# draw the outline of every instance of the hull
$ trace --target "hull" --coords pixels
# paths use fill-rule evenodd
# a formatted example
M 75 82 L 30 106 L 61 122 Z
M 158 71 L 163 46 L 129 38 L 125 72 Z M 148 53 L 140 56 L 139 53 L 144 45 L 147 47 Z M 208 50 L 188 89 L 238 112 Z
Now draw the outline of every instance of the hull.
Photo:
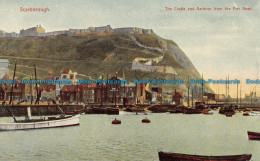
M 162 161 L 249 161 L 253 155 L 249 154 L 236 155 L 222 156 L 210 156 L 192 155 L 176 153 L 169 153 L 159 152 L 159 160 Z
M 256 112 L 253 112 L 249 113 L 249 116 L 260 116 L 260 113 Z
M 0 131 L 17 130 L 24 130 L 35 129 L 50 128 L 61 127 L 72 126 L 76 126 L 80 124 L 79 121 L 79 115 L 69 117 L 60 119 L 52 120 L 41 121 L 24 123 L 1 123 L 0 126 Z
M 252 140 L 260 140 L 260 133 L 256 132 L 252 132 L 248 131 L 248 138 Z
M 184 114 L 201 114 L 202 113 L 201 110 L 197 109 L 190 109 L 186 108 L 185 110 L 184 108 Z

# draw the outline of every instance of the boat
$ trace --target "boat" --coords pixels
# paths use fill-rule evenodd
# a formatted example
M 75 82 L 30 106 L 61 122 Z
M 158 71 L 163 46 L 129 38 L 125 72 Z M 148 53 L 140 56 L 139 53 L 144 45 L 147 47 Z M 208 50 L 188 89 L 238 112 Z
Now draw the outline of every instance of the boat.
M 219 114 L 224 114 L 225 115 L 230 114 L 234 115 L 235 113 L 235 111 L 232 105 L 230 106 L 226 106 L 222 107 L 219 111 Z
M 142 123 L 148 123 L 152 122 L 148 119 L 146 118 L 142 120 Z
M 260 113 L 258 112 L 251 111 L 253 112 L 249 113 L 249 116 L 260 116 Z
M 244 112 L 243 115 L 244 116 L 249 116 L 249 113 L 248 112 Z
M 249 131 L 247 132 L 248 134 L 248 138 L 252 140 L 260 140 L 260 132 L 253 132 Z
M 249 161 L 251 159 L 252 155 L 253 154 L 247 154 L 235 155 L 231 155 L 215 156 L 211 156 L 193 155 L 177 153 L 172 153 L 158 152 L 159 156 L 159 160 L 162 161 Z
M 201 114 L 202 113 L 200 109 L 186 108 L 185 108 L 183 112 L 185 113 L 183 114 Z
M 119 109 L 117 108 L 106 108 L 106 114 L 109 115 L 119 115 Z
M 7 109 L 11 114 L 13 118 L 14 122 L 12 123 L 0 123 L 0 131 L 17 130 L 40 129 L 43 128 L 66 127 L 64 126 L 75 126 L 80 124 L 79 121 L 79 114 L 77 115 L 72 116 L 72 115 L 67 116 L 65 115 L 63 110 L 58 106 L 58 109 L 63 113 L 58 117 L 48 117 L 48 119 L 43 118 L 39 119 L 32 119 L 30 106 L 27 107 L 27 115 L 24 120 L 17 120 L 14 114 L 10 108 L 11 107 L 7 106 Z M 39 101 L 39 94 L 37 86 L 37 82 L 36 85 L 36 89 L 37 95 L 35 103 L 36 105 Z M 9 104 L 14 103 L 12 102 L 13 98 L 13 83 L 11 93 L 10 100 Z M 16 64 L 15 62 L 15 65 L 13 77 L 13 81 L 15 80 Z M 37 80 L 36 73 L 36 67 L 34 64 L 35 68 L 35 80 Z
M 176 110 L 171 110 L 168 112 L 173 113 L 183 113 L 183 110 L 181 109 L 174 109 Z
M 0 123 L 0 131 L 17 130 L 24 130 L 35 129 L 50 128 L 61 127 L 72 126 L 76 126 L 80 124 L 79 121 L 79 116 L 81 115 L 77 114 L 79 115 L 69 116 L 62 115 L 59 117 L 48 117 L 48 119 L 35 119 L 17 120 L 16 122 L 10 123 Z
M 226 117 L 232 117 L 232 114 L 226 114 Z
M 214 115 L 213 110 L 209 109 L 211 110 L 208 110 L 208 112 L 203 112 L 203 114 L 209 115 L 213 115 L 213 113 Z
M 112 121 L 112 124 L 121 124 L 121 121 L 116 119 Z

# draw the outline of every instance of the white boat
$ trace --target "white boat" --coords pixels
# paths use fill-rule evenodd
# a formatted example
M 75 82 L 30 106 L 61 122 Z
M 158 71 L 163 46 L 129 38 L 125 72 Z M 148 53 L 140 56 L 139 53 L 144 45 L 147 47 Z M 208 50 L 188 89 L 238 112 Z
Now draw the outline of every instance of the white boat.
M 253 111 L 249 113 L 249 116 L 260 116 L 260 113 L 259 112 L 255 112 Z
M 0 123 L 0 131 L 15 130 L 24 130 L 35 129 L 50 128 L 61 127 L 72 126 L 76 126 L 80 124 L 79 122 L 79 118 L 80 114 L 72 116 L 51 117 L 47 118 L 49 119 L 32 119 L 17 121 L 13 123 Z

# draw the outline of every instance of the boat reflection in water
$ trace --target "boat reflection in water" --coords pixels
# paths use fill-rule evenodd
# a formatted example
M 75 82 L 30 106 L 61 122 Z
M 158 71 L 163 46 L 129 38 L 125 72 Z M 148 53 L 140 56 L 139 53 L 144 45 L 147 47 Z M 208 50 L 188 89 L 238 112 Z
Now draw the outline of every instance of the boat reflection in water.
M 162 161 L 249 161 L 251 159 L 252 155 L 253 154 L 232 155 L 220 156 L 208 156 L 196 155 L 192 155 L 177 153 L 171 153 L 159 152 L 159 160 Z

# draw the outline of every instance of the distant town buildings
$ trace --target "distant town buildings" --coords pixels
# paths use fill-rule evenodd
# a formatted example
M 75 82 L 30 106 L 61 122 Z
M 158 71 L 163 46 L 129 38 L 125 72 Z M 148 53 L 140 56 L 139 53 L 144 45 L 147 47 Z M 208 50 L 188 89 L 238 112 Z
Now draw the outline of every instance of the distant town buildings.
M 113 29 L 110 25 L 97 27 L 91 27 L 83 29 L 75 29 L 63 30 L 59 31 L 45 32 L 45 29 L 40 25 L 35 26 L 37 27 L 33 27 L 28 29 L 24 29 L 20 30 L 20 33 L 16 33 L 14 32 L 8 33 L 2 30 L 0 30 L 0 38 L 9 37 L 17 38 L 18 37 L 29 37 L 27 36 L 42 37 L 52 36 L 63 35 L 74 35 L 88 33 L 108 32 L 122 33 L 135 34 L 133 33 L 144 34 L 152 34 L 154 33 L 152 29 L 145 29 L 133 27 L 119 28 L 117 28 Z

